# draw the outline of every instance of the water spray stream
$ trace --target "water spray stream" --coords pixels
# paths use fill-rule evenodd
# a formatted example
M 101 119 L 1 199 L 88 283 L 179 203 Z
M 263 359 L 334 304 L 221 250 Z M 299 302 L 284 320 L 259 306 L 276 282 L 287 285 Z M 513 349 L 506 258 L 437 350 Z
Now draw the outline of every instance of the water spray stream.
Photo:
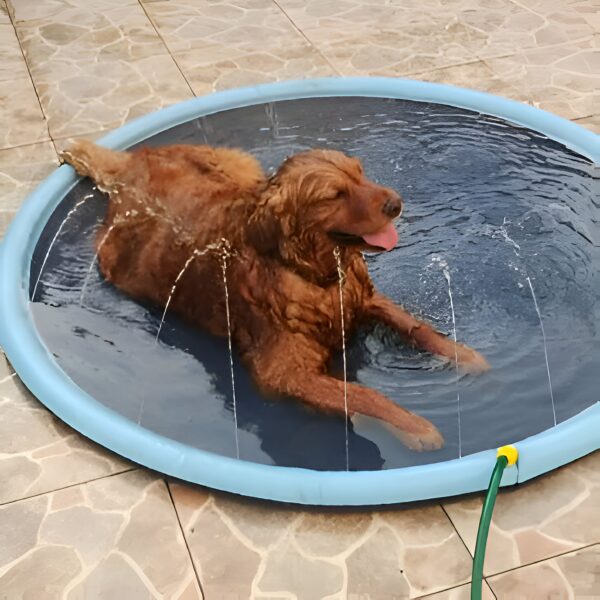
M 49 246 L 41 265 L 31 297 L 31 301 L 34 301 L 36 293 L 43 271 L 52 249 L 57 239 L 66 223 L 77 210 L 83 204 L 89 199 L 93 197 L 93 194 L 85 195 L 82 200 L 78 201 L 68 213 L 60 225 L 53 238 Z
M 238 430 L 237 409 L 237 404 L 235 390 L 235 382 L 233 358 L 232 339 L 232 333 L 230 313 L 229 297 L 227 279 L 227 268 L 229 258 L 233 255 L 228 241 L 224 237 L 221 241 L 221 253 L 220 258 L 223 280 L 225 295 L 225 301 L 226 315 L 228 334 L 228 343 L 230 364 L 232 391 L 233 409 L 235 435 L 236 457 L 240 459 Z
M 85 293 L 88 283 L 90 277 L 93 269 L 97 261 L 100 252 L 102 248 L 108 239 L 113 230 L 119 223 L 116 219 L 108 228 L 105 233 L 103 237 L 98 245 L 93 259 L 88 269 L 80 294 L 79 301 L 79 305 L 82 306 Z
M 526 279 L 528 283 L 533 300 L 536 312 L 539 320 L 543 341 L 545 361 L 546 368 L 553 415 L 553 422 L 555 427 L 557 425 L 557 421 L 553 389 L 550 371 L 547 346 L 545 331 L 543 321 L 534 290 L 530 277 L 527 274 Z
M 460 395 L 460 390 L 458 387 L 458 382 L 460 377 L 459 372 L 458 358 L 457 337 L 455 312 L 451 287 L 451 278 L 447 263 L 444 262 L 443 267 L 443 273 L 448 285 L 448 293 L 450 305 L 453 328 L 453 336 L 455 347 L 455 364 L 457 388 L 457 416 L 458 438 L 458 442 L 459 458 L 462 458 L 462 441 L 461 418 Z
M 530 277 L 525 266 L 519 271 L 524 275 L 529 287 L 540 326 L 542 337 L 545 360 L 553 417 L 554 427 L 557 423 L 556 410 L 549 364 L 548 351 L 545 330 L 541 313 L 537 300 L 533 285 Z M 515 255 L 523 263 L 520 253 L 521 248 L 509 235 L 506 226 L 509 222 L 505 217 L 502 225 L 498 230 L 502 238 L 512 246 Z
M 195 249 L 186 261 L 175 279 L 166 302 L 155 338 L 155 343 L 158 343 L 160 334 L 164 323 L 167 312 L 177 287 L 179 281 L 190 265 L 195 258 L 205 255 L 209 252 L 220 248 L 220 245 L 211 244 L 205 247 L 202 251 Z
M 345 280 L 345 274 L 342 268 L 340 250 L 337 246 L 334 250 L 334 255 L 336 259 L 338 278 L 339 299 L 341 324 L 342 346 L 343 368 L 344 412 L 345 410 L 345 447 L 346 471 L 349 471 L 349 442 L 348 419 L 347 386 L 347 364 L 346 351 L 345 328 L 344 310 L 343 301 L 343 287 Z

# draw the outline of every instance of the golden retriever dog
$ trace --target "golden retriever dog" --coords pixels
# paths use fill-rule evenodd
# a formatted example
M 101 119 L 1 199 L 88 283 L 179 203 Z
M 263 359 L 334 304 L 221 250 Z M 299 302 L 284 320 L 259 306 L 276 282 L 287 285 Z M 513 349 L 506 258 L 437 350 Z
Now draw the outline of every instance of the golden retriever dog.
M 343 416 L 347 407 L 350 418 L 362 415 L 381 420 L 412 450 L 440 449 L 444 438 L 431 422 L 405 409 L 377 391 L 352 382 L 347 384 L 327 373 L 331 355 L 342 348 L 342 310 L 345 333 L 348 337 L 359 325 L 378 320 L 399 332 L 410 344 L 457 363 L 460 369 L 472 372 L 486 370 L 488 362 L 477 352 L 446 337 L 375 290 L 361 251 L 390 251 L 398 241 L 393 221 L 402 213 L 403 201 L 397 192 L 368 180 L 359 160 L 331 150 L 310 150 L 288 158 L 269 179 L 253 156 L 235 149 L 177 145 L 124 152 L 111 151 L 88 142 L 77 143 L 62 155 L 81 175 L 90 177 L 110 198 L 103 228 L 98 234 L 99 266 L 104 277 L 133 298 L 149 301 L 164 309 L 176 279 L 180 276 L 169 308 L 192 324 L 221 337 L 228 333 L 223 274 L 226 263 L 232 340 L 238 352 L 262 393 L 294 397 L 314 409 Z M 343 278 L 341 305 L 338 274 Z

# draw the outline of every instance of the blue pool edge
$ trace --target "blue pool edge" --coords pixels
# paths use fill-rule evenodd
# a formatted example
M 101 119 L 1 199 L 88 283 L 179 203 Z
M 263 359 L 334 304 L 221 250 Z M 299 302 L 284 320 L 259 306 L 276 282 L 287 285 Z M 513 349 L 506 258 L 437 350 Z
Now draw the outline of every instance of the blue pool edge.
M 99 403 L 78 387 L 58 366 L 38 336 L 29 308 L 29 268 L 34 249 L 44 226 L 58 204 L 78 179 L 71 167 L 61 166 L 30 195 L 13 221 L 0 247 L 0 345 L 24 383 L 37 398 L 61 419 L 87 437 L 130 460 L 177 478 L 217 489 L 254 497 L 287 502 L 318 505 L 379 505 L 451 496 L 486 489 L 495 460 L 495 451 L 491 450 L 452 460 L 426 465 L 379 471 L 329 472 L 265 465 L 229 458 L 187 446 L 142 428 Z M 364 96 L 397 98 L 450 105 L 499 117 L 542 133 L 600 164 L 600 136 L 564 119 L 527 105 L 484 93 L 440 84 L 388 78 L 325 78 L 275 83 L 228 91 L 189 100 L 137 119 L 110 133 L 98 142 L 107 147 L 124 148 L 176 125 L 207 114 L 264 102 L 323 96 Z M 506 443 L 514 443 L 520 450 L 519 465 L 504 472 L 503 485 L 510 485 L 530 479 L 600 448 L 600 402 L 553 428 L 522 441 L 506 439 Z

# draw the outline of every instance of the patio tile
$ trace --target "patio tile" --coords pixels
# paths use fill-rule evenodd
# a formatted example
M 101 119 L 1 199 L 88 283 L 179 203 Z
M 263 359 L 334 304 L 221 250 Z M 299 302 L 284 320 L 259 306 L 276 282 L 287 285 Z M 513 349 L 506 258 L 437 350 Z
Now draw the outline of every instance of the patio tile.
M 582 600 L 600 598 L 600 546 L 593 546 L 549 560 L 502 574 L 489 579 L 490 585 L 498 600 L 528 600 L 532 598 L 550 598 L 558 600 L 574 598 Z
M 413 75 L 412 78 L 430 82 L 447 84 L 462 87 L 474 89 L 519 100 L 523 99 L 520 92 L 517 88 L 513 87 L 506 81 L 502 79 L 489 68 L 484 61 L 478 61 L 472 63 L 439 69 L 419 74 Z
M 583 42 L 521 51 L 511 56 L 486 60 L 486 63 L 496 75 L 516 88 L 536 106 L 564 117 L 574 119 L 595 114 L 600 106 L 600 34 Z
M 0 211 L 13 211 L 19 208 L 26 196 L 46 177 L 51 173 L 58 164 L 57 157 L 51 142 L 43 142 L 41 143 L 0 150 Z
M 485 572 L 486 576 L 545 559 L 595 543 L 600 542 L 600 521 L 594 517 L 600 505 L 600 452 L 596 452 L 570 465 L 548 474 L 538 480 L 524 484 L 512 490 L 502 490 L 498 497 L 492 521 L 486 555 Z M 475 542 L 482 502 L 481 496 L 467 499 L 447 502 L 444 506 L 454 525 L 472 553 L 474 552 Z
M 483 47 L 486 38 L 485 34 L 457 20 L 453 12 L 441 4 L 423 6 L 422 3 L 410 2 L 391 5 L 381 1 L 361 2 L 349 0 L 324 2 L 304 2 L 300 0 L 283 0 L 280 5 L 312 43 L 333 65 L 343 75 L 377 75 L 400 76 L 461 63 L 476 59 L 475 49 Z
M 17 376 L 13 376 L 3 354 L 0 358 L 0 482 L 0 503 L 8 502 L 131 469 L 131 464 L 94 444 L 61 422 L 42 406 L 23 386 Z
M 3 126 L 0 135 L 0 148 L 22 145 L 49 139 L 47 127 L 14 30 L 10 22 L 6 23 L 0 17 L 0 121 Z
M 43 73 L 37 72 L 36 85 L 48 116 L 48 126 L 53 137 L 65 137 L 102 129 L 112 129 L 120 126 L 129 120 L 191 97 L 188 86 L 170 56 L 162 55 L 130 62 L 122 61 L 97 62 L 92 60 L 67 63 L 53 62 Z
M 216 90 L 277 80 L 334 75 L 333 71 L 324 59 L 293 26 L 271 0 L 255 0 L 251 2 L 218 2 L 179 0 L 151 2 L 146 9 L 196 94 L 204 94 Z
M 147 473 L 139 471 L 108 478 L 0 507 L 0 529 L 5 536 L 0 547 L 0 588 L 7 598 L 67 598 L 71 600 L 94 598 L 125 598 L 132 600 L 152 598 L 199 599 L 201 595 L 169 495 L 163 481 Z
M 24 59 L 13 26 L 9 23 L 5 24 L 0 18 L 0 82 L 4 82 L 29 77 L 26 63 Z
M 127 3 L 105 2 L 105 7 L 95 2 L 91 11 L 89 3 L 79 4 L 64 3 L 60 9 L 46 16 L 16 22 L 16 29 L 33 72 L 38 69 L 49 60 L 71 60 L 75 58 L 81 60 L 114 57 L 124 60 L 134 60 L 165 53 L 164 46 L 138 3 Z M 38 3 L 42 6 L 46 3 Z
M 63 15 L 72 8 L 83 9 L 90 6 L 89 0 L 45 0 L 42 3 L 37 0 L 4 0 L 8 3 L 8 8 L 15 22 L 17 23 L 39 19 L 55 18 L 60 19 L 61 14 Z M 95 0 L 93 9 L 99 13 L 106 13 L 112 9 L 117 8 L 133 8 L 136 12 L 138 4 L 137 0 Z M 65 20 L 65 23 L 70 23 L 70 21 Z
M 263 45 L 256 51 L 247 51 L 229 46 L 207 43 L 203 49 L 178 53 L 173 56 L 197 96 L 215 91 L 287 79 L 297 79 L 335 75 L 335 73 L 322 57 L 300 38 L 293 38 L 280 47 Z M 211 60 L 216 56 L 220 56 L 218 61 Z
M 8 14 L 8 8 L 7 8 L 5 0 L 0 0 L 0 24 L 9 24 L 11 23 L 10 18 Z
M 516 8 L 511 9 L 502 3 L 494 0 L 479 0 L 477 9 L 471 5 L 462 12 L 459 18 L 474 27 L 485 32 L 488 36 L 485 48 L 478 54 L 483 57 L 511 53 L 517 48 L 526 48 L 541 47 L 568 42 L 588 37 L 594 33 L 595 29 L 584 14 L 580 14 L 570 8 L 565 11 L 563 7 L 557 6 L 566 4 L 559 0 L 554 5 L 554 10 L 547 10 L 554 1 L 515 2 Z M 545 3 L 545 9 L 540 5 Z
M 299 37 L 298 32 L 273 1 L 267 0 L 163 0 L 148 4 L 146 10 L 172 53 L 196 49 L 203 50 L 208 42 L 224 47 L 234 47 L 249 53 L 266 44 L 272 46 L 285 44 L 290 37 Z
M 31 80 L 29 76 L 7 81 L 0 81 L 0 121 L 3 125 L 0 134 L 0 148 L 6 148 L 48 140 L 49 138 L 47 125 L 44 118 Z
M 51 142 L 40 143 L 12 148 L 0 149 L 0 239 L 4 236 L 5 232 L 20 206 L 27 196 L 40 184 L 42 180 L 50 174 L 58 164 L 57 157 Z
M 540 15 L 544 18 L 547 24 L 547 28 L 550 32 L 553 28 L 563 29 L 564 33 L 571 39 L 583 30 L 583 24 L 586 23 L 596 32 L 600 32 L 600 2 L 596 0 L 519 0 L 519 4 Z
M 177 510 L 207 597 L 224 597 L 228 591 L 232 597 L 257 598 L 275 596 L 305 598 L 412 598 L 461 584 L 469 579 L 471 558 L 439 506 L 377 512 L 314 510 L 270 504 L 211 492 L 172 482 L 171 488 Z
M 356 75 L 373 73 L 400 76 L 463 63 L 486 57 L 500 56 L 512 53 L 515 48 L 532 48 L 591 36 L 595 29 L 583 16 L 551 20 L 515 2 L 490 0 L 480 0 L 476 3 L 461 1 L 451 1 L 386 3 L 382 1 L 336 0 L 325 1 L 281 0 L 280 4 L 294 22 L 315 45 L 344 75 Z
M 89 5 L 58 3 L 52 10 L 38 10 L 37 5 L 20 5 L 16 13 L 35 18 L 17 22 L 17 31 L 27 59 L 36 88 L 48 119 L 48 124 L 52 137 L 62 137 L 119 126 L 127 120 L 192 96 L 189 87 L 139 4 L 122 4 L 107 0 L 90 10 Z

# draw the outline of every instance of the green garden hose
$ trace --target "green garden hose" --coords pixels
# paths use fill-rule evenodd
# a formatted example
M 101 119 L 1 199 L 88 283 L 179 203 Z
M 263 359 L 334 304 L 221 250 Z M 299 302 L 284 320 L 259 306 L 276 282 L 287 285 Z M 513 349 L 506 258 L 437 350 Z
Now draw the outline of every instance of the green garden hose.
M 493 511 L 499 487 L 505 467 L 515 465 L 519 454 L 514 446 L 504 446 L 498 450 L 496 463 L 492 473 L 486 496 L 483 505 L 477 536 L 472 571 L 471 594 L 471 600 L 481 600 L 482 596 L 482 584 L 486 545 Z

